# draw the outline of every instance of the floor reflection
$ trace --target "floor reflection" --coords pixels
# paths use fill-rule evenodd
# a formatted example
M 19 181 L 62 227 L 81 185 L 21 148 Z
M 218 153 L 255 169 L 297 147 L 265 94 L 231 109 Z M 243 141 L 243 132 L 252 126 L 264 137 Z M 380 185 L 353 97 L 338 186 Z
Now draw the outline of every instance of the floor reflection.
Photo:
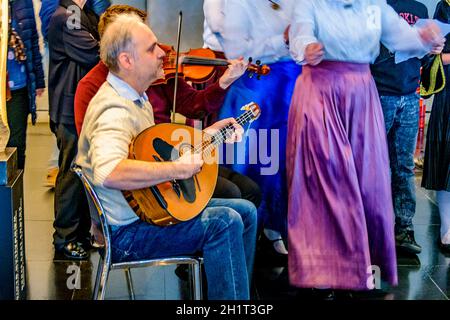
M 44 186 L 48 157 L 51 153 L 53 140 L 46 124 L 29 127 L 27 157 L 28 161 L 25 176 L 25 198 L 27 270 L 29 299 L 49 299 L 78 300 L 91 298 L 98 260 L 98 255 L 93 251 L 89 261 L 76 263 L 61 260 L 53 261 L 54 253 L 52 245 L 53 193 Z M 380 289 L 369 292 L 353 292 L 349 295 L 337 293 L 337 299 L 384 300 L 448 300 L 450 296 L 450 257 L 442 254 L 437 247 L 436 242 L 439 232 L 439 216 L 433 193 L 417 187 L 417 212 L 414 219 L 416 240 L 422 247 L 422 253 L 416 256 L 412 256 L 398 253 L 398 268 L 399 286 L 389 287 L 383 284 Z M 326 293 L 308 289 L 299 289 L 289 285 L 287 266 L 263 255 L 259 254 L 256 260 L 254 276 L 255 286 L 251 296 L 261 299 L 292 300 L 326 299 Z M 165 267 L 133 271 L 137 299 L 178 299 L 187 297 L 187 283 L 175 275 L 174 268 Z M 123 271 L 113 271 L 109 279 L 106 299 L 129 299 Z M 74 271 L 78 272 L 79 282 L 74 278 Z M 420 171 L 415 184 L 420 185 Z

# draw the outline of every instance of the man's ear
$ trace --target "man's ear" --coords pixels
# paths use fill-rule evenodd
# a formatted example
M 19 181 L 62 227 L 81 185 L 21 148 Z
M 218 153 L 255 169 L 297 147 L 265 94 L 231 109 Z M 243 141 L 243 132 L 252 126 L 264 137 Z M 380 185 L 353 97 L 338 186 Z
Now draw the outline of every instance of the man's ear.
M 123 52 L 119 54 L 118 58 L 119 66 L 125 70 L 130 70 L 132 67 L 134 62 L 132 57 L 131 56 L 128 52 Z

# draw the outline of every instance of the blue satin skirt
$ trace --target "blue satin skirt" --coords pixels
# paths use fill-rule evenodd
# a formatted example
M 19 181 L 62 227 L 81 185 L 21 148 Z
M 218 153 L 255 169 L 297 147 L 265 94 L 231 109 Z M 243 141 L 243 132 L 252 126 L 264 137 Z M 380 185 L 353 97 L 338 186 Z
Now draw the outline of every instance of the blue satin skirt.
M 220 149 L 222 162 L 228 167 L 251 178 L 260 186 L 262 193 L 262 202 L 258 210 L 259 224 L 267 228 L 278 231 L 285 237 L 287 236 L 287 189 L 285 157 L 286 152 L 287 124 L 290 104 L 296 80 L 300 74 L 302 67 L 291 61 L 273 63 L 269 65 L 271 69 L 270 73 L 259 80 L 243 76 L 232 85 L 225 99 L 224 104 L 219 113 L 219 119 L 231 117 L 238 117 L 242 112 L 241 107 L 251 102 L 257 103 L 261 109 L 261 114 L 258 119 L 243 128 L 247 129 L 243 141 L 234 145 L 225 145 Z

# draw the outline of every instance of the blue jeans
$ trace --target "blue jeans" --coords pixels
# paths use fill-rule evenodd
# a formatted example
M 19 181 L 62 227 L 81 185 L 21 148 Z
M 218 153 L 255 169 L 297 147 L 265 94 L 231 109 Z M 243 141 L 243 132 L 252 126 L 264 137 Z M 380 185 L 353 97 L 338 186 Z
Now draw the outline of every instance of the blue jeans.
M 396 222 L 395 228 L 396 234 L 409 230 L 413 230 L 412 220 L 415 214 L 416 202 L 414 176 L 414 156 L 418 131 L 419 117 L 419 96 L 415 93 L 402 96 L 381 96 L 380 98 L 384 116 L 389 148 L 390 165 L 392 178 L 392 191 Z
M 171 226 L 161 227 L 146 223 L 139 220 L 129 225 L 112 228 L 112 257 L 114 262 L 151 258 L 160 258 L 202 252 L 204 260 L 204 266 L 207 280 L 208 296 L 209 300 L 249 300 L 249 287 L 254 260 L 256 239 L 257 219 L 256 208 L 251 202 L 241 199 L 212 199 L 203 212 L 194 219 Z

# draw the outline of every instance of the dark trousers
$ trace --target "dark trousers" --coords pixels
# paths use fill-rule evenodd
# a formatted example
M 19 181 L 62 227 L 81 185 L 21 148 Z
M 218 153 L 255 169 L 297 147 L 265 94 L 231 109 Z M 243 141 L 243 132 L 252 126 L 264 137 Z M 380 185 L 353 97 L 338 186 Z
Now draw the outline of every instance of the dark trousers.
M 18 169 L 24 169 L 25 162 L 26 140 L 27 123 L 29 111 L 29 103 L 28 90 L 26 87 L 18 90 L 11 91 L 12 99 L 7 102 L 7 111 L 8 123 L 10 130 L 10 136 L 7 147 L 17 147 L 18 163 Z
M 219 173 L 217 182 L 216 187 L 213 194 L 213 198 L 223 198 L 227 199 L 236 198 L 241 198 L 250 201 L 258 208 L 261 202 L 262 198 L 261 192 L 259 187 L 253 180 L 248 177 L 223 166 L 219 166 Z
M 70 169 L 72 162 L 76 156 L 78 139 L 75 126 L 74 125 L 58 124 L 56 130 L 57 144 L 60 151 L 58 160 L 59 164 L 59 171 L 56 179 L 54 203 L 55 218 L 54 225 L 55 230 L 54 235 L 54 245 L 56 250 L 60 250 L 65 244 L 75 241 L 85 242 L 89 237 L 90 223 L 90 215 L 87 201 L 81 181 Z

